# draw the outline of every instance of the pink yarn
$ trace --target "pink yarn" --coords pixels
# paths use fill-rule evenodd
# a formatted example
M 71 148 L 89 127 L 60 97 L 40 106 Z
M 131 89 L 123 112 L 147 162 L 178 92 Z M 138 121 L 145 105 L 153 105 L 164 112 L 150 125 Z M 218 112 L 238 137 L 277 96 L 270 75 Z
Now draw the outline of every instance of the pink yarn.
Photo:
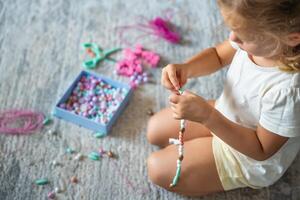
M 145 34 L 139 36 L 134 40 L 136 41 L 139 39 L 148 35 L 154 35 L 160 38 L 162 38 L 169 42 L 173 44 L 178 44 L 181 40 L 181 35 L 177 32 L 171 29 L 170 17 L 167 16 L 166 19 L 165 19 L 161 17 L 157 17 L 149 21 L 147 21 L 143 16 L 138 19 L 141 21 L 134 25 L 131 25 L 119 27 L 122 31 L 118 34 L 120 35 L 120 40 L 124 42 L 128 45 L 131 45 L 123 37 L 124 32 L 131 29 L 139 30 L 145 33 Z
M 8 111 L 0 112 L 0 133 L 3 133 L 13 135 L 19 135 L 32 133 L 37 130 L 41 128 L 43 125 L 44 116 L 42 113 L 30 111 L 28 110 L 10 110 Z
M 165 39 L 171 43 L 173 43 L 175 44 L 180 42 L 181 38 L 180 34 L 176 32 L 171 30 L 170 26 L 169 21 L 165 20 L 164 19 L 160 17 L 156 17 L 155 19 L 149 21 L 149 24 L 150 26 L 153 30 L 155 35 L 156 35 Z

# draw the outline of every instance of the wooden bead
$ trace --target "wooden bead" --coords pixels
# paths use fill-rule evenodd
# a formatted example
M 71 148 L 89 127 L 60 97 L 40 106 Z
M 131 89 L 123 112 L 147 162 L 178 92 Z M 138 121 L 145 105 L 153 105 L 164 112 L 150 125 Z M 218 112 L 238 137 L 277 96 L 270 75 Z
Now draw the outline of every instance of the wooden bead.
M 71 178 L 71 182 L 74 183 L 78 183 L 78 180 L 76 176 L 72 176 Z
M 178 159 L 181 161 L 182 161 L 184 157 L 182 156 L 184 155 L 180 155 Z
M 154 115 L 154 113 L 152 109 L 148 109 L 147 112 L 148 115 L 150 116 Z
M 107 152 L 108 157 L 113 158 L 114 156 L 114 154 L 110 151 Z

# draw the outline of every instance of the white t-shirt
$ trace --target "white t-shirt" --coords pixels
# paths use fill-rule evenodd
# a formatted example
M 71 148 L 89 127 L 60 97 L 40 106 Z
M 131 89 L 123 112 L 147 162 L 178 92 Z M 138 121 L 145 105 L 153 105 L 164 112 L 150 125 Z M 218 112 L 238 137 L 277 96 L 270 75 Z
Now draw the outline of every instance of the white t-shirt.
M 215 107 L 219 111 L 227 118 L 232 121 L 245 127 L 256 129 L 259 124 L 266 129 L 279 135 L 290 138 L 272 157 L 264 161 L 257 161 L 245 155 L 230 147 L 236 158 L 240 163 L 242 171 L 245 177 L 252 185 L 264 187 L 272 184 L 280 178 L 295 158 L 300 148 L 300 73 L 287 73 L 279 70 L 278 67 L 262 67 L 257 65 L 251 60 L 246 52 L 238 47 L 239 46 L 231 41 L 230 42 L 237 51 L 227 73 L 227 77 L 224 84 L 224 88 L 223 92 L 216 102 Z

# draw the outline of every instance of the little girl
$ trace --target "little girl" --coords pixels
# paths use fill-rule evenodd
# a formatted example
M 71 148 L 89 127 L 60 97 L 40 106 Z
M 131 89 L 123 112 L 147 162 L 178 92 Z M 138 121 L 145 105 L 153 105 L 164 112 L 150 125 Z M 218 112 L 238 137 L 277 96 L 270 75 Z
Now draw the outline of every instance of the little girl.
M 172 91 L 169 101 L 171 106 L 155 114 L 149 121 L 147 135 L 149 142 L 164 148 L 154 153 L 148 158 L 148 173 L 152 182 L 168 190 L 190 196 L 197 196 L 244 187 L 259 188 L 270 186 L 282 176 L 295 158 L 300 147 L 300 0 L 218 0 L 221 12 L 227 25 L 232 30 L 228 41 L 223 42 L 215 47 L 206 49 L 183 64 L 169 64 L 162 71 L 162 85 Z M 217 71 L 229 64 L 230 65 L 224 85 L 223 93 L 216 101 L 212 100 L 208 101 L 187 90 L 181 95 L 177 92 L 186 82 L 188 78 L 207 75 Z M 181 174 L 178 184 L 174 187 L 169 187 L 176 170 L 176 161 L 178 156 L 177 147 L 173 145 L 168 145 L 168 138 L 177 138 L 180 126 L 179 119 L 186 119 L 184 159 L 182 163 Z

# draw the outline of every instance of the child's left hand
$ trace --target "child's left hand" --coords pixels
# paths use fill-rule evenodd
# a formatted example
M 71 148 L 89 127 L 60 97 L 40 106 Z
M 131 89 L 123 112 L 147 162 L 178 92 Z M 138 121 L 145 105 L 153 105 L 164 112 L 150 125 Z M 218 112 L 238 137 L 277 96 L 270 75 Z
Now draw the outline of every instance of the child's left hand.
M 198 122 L 202 123 L 206 121 L 214 108 L 204 99 L 201 97 L 193 93 L 188 91 L 183 91 L 185 92 L 181 95 L 173 93 L 170 95 L 169 99 L 173 113 L 173 117 L 176 119 L 184 119 L 196 122 Z

